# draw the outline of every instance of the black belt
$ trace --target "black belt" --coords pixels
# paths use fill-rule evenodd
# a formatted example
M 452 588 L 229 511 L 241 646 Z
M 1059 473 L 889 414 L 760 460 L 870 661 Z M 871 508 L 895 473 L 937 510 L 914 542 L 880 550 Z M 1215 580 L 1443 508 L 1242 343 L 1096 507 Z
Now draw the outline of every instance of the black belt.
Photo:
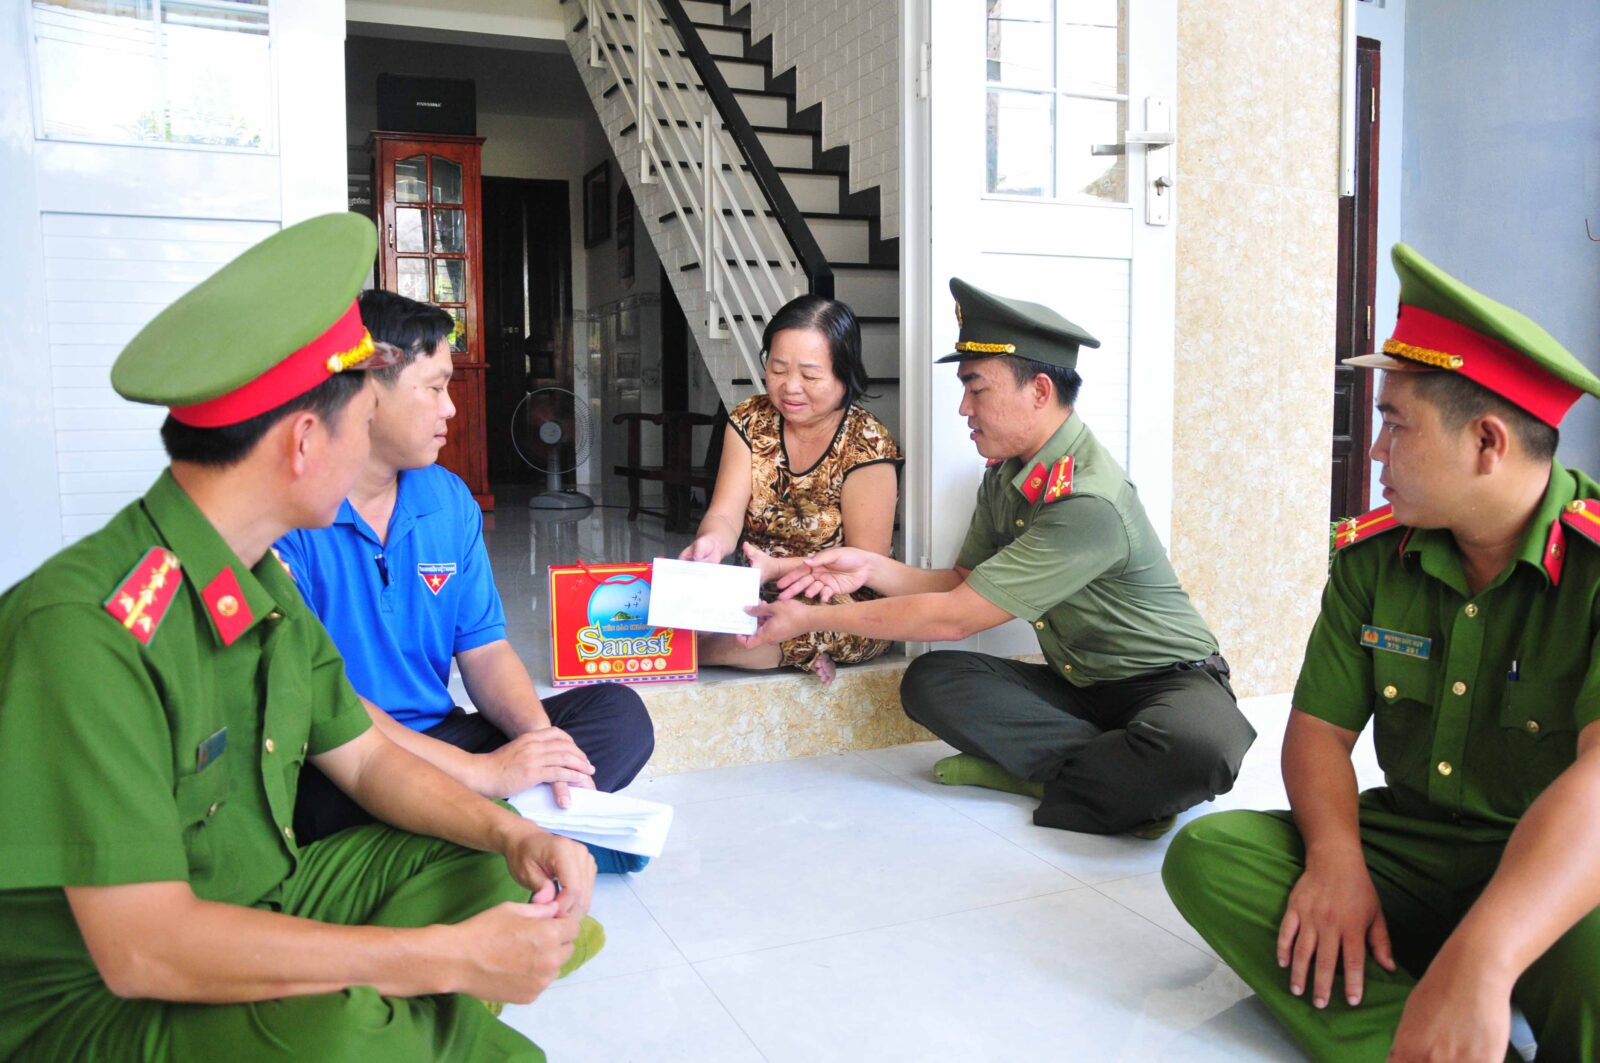
M 1219 679 L 1226 680 L 1231 674 L 1227 661 L 1219 654 L 1215 654 L 1201 660 L 1179 662 L 1172 667 L 1177 671 L 1203 671 Z

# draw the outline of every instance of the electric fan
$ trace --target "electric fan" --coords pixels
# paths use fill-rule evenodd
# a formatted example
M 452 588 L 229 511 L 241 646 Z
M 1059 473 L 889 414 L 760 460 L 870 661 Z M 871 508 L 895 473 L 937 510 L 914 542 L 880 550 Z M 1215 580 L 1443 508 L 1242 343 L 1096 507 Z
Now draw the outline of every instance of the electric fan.
M 569 389 L 546 387 L 526 393 L 512 416 L 511 442 L 518 456 L 530 467 L 546 475 L 546 490 L 529 500 L 530 510 L 574 510 L 592 508 L 593 500 L 583 493 L 564 490 L 563 477 L 574 472 L 587 458 L 592 447 L 593 427 L 592 417 L 586 406 Z

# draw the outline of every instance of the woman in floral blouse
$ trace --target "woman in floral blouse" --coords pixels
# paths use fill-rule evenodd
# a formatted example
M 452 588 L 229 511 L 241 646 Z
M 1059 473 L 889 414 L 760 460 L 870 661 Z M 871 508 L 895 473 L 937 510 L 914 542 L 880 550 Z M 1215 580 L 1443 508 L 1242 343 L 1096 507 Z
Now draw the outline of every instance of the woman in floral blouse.
M 763 336 L 766 393 L 744 401 L 731 412 L 713 499 L 694 540 L 680 557 L 717 563 L 741 545 L 740 562 L 761 568 L 765 595 L 775 595 L 774 581 L 803 564 L 806 556 L 833 546 L 848 545 L 887 555 L 891 550 L 897 500 L 899 449 L 889 430 L 860 404 L 866 385 L 858 323 L 848 305 L 807 294 L 786 305 L 770 319 Z M 700 635 L 700 663 L 754 669 L 796 666 L 831 681 L 835 664 L 859 663 L 883 654 L 889 643 L 839 633 L 813 632 L 772 647 L 744 649 L 729 635 Z M 833 601 L 860 600 L 876 596 L 866 589 Z

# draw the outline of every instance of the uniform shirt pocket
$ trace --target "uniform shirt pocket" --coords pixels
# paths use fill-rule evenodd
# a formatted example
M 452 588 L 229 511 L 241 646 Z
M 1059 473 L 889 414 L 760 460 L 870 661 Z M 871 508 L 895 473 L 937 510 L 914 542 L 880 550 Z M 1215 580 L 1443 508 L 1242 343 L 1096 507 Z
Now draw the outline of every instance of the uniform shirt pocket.
M 1508 683 L 1499 716 L 1500 734 L 1504 755 L 1504 782 L 1511 805 L 1500 811 L 1519 817 L 1549 784 L 1576 759 L 1577 731 L 1574 720 L 1574 706 L 1578 693 L 1578 684 L 1519 680 Z
M 1379 762 L 1389 780 L 1405 782 L 1425 792 L 1433 738 L 1437 673 L 1431 660 L 1372 650 L 1374 693 L 1374 742 Z

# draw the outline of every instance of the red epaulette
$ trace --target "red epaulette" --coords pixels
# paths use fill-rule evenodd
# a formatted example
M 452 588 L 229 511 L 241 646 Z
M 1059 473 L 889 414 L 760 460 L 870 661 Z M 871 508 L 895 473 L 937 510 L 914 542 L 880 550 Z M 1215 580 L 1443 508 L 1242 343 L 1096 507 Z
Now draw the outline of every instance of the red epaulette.
M 1073 483 L 1073 456 L 1067 455 L 1056 462 L 1049 473 L 1049 485 L 1044 496 L 1044 501 L 1047 505 L 1071 494 Z
M 1591 499 L 1569 501 L 1562 514 L 1560 521 L 1592 541 L 1600 544 L 1600 499 Z
M 1595 543 L 1600 543 L 1600 499 L 1582 499 L 1569 502 L 1558 520 L 1552 522 L 1543 556 L 1543 565 L 1553 585 L 1559 585 L 1566 552 L 1564 528 L 1570 527 L 1577 533 Z
M 1401 526 L 1393 514 L 1393 506 L 1388 504 L 1360 516 L 1349 518 L 1339 524 L 1333 532 L 1335 549 L 1342 549 L 1375 535 Z
M 143 645 L 148 645 L 164 618 L 165 612 L 182 582 L 181 568 L 175 555 L 162 547 L 152 547 L 106 600 L 104 606 L 110 615 L 116 619 Z

